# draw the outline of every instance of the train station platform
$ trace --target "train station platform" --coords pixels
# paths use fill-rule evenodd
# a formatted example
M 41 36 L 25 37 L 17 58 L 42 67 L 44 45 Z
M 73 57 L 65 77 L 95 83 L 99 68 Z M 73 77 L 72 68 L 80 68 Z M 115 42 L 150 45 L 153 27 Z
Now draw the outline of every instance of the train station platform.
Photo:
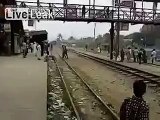
M 46 86 L 47 80 L 47 67 L 46 62 L 45 64 L 43 60 L 39 61 L 38 62 L 37 58 L 32 55 L 28 55 L 27 58 L 22 58 L 22 56 L 2 57 L 0 57 L 0 120 L 46 120 L 46 105 L 47 97 L 46 99 L 47 90 Z
M 147 64 L 142 64 L 131 62 L 123 61 L 125 62 L 119 62 L 117 63 L 121 64 L 131 67 L 141 70 L 151 73 L 156 75 L 160 75 L 160 66 L 158 65 L 159 66 L 155 65 Z M 98 57 L 103 59 L 110 60 L 109 56 L 102 54 L 100 54 L 94 53 L 90 51 L 86 51 L 83 49 L 71 48 L 69 49 L 73 49 L 77 51 L 85 53 L 91 55 Z

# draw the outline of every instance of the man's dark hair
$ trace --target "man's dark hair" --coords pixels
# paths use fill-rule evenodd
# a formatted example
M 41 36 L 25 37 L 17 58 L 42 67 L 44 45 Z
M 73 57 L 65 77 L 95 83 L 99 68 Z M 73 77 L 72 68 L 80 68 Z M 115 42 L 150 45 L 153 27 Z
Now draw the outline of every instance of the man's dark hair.
M 145 85 L 144 81 L 140 80 L 136 81 L 135 81 L 133 85 L 133 87 L 134 93 L 136 97 L 142 97 L 146 91 L 146 83 Z

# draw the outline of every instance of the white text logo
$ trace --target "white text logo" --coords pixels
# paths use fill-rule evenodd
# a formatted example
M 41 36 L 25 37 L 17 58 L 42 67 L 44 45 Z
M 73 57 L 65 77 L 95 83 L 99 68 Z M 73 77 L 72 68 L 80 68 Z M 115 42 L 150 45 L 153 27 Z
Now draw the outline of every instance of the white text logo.
M 15 8 L 9 7 L 11 8 L 7 7 L 9 8 L 5 8 L 5 19 L 8 20 L 31 20 L 38 19 L 38 20 L 42 19 L 51 20 L 49 19 L 54 19 L 54 12 L 52 11 L 48 8 Z

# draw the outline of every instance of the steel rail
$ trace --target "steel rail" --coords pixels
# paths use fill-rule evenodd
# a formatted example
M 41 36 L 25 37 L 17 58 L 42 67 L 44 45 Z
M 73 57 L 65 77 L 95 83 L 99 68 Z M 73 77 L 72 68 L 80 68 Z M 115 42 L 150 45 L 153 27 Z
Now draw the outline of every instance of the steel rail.
M 106 111 L 111 113 L 109 114 L 111 114 L 113 119 L 116 120 L 120 120 L 119 116 L 108 106 L 108 103 L 107 103 L 96 93 L 86 81 L 82 78 L 70 64 L 64 59 L 63 59 L 67 65 L 68 67 L 68 69 L 69 67 L 71 71 L 72 70 L 75 74 L 83 83 L 94 96 L 103 106 L 104 107 L 108 110 Z M 61 59 L 63 58 L 58 54 Z
M 65 82 L 64 78 L 59 66 L 58 67 L 58 63 L 55 61 L 56 66 L 58 70 L 60 77 L 64 85 L 66 91 L 70 100 L 72 106 L 77 119 L 78 120 L 82 120 L 78 111 L 74 103 L 70 93 Z
M 73 52 L 84 57 L 86 57 L 96 61 L 104 64 L 113 68 L 115 68 L 124 72 L 137 76 L 141 78 L 143 78 L 144 81 L 151 82 L 153 84 L 158 84 L 156 85 L 160 86 L 160 76 L 144 71 L 131 67 L 117 63 L 117 62 L 112 61 L 101 58 L 95 56 L 80 52 L 78 52 L 74 50 L 73 51 Z

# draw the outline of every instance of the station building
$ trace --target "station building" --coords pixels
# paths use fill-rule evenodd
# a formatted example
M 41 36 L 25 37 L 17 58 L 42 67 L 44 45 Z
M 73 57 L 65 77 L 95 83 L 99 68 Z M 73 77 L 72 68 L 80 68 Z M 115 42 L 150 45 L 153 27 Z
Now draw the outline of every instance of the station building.
M 0 0 L 0 55 L 10 55 L 19 54 L 20 52 L 20 46 L 23 40 L 24 33 L 22 21 L 9 21 L 5 20 L 5 15 L 4 10 L 5 12 L 5 5 L 16 5 L 16 1 L 14 0 Z

